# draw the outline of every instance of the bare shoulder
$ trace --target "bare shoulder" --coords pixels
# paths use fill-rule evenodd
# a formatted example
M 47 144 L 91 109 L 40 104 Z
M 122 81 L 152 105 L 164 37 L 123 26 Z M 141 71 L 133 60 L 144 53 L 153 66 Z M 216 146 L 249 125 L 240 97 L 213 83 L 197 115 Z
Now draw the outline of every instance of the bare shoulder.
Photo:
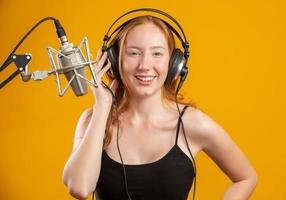
M 213 119 L 211 119 L 211 117 L 202 110 L 198 108 L 190 106 L 189 105 L 184 114 L 184 118 L 183 119 L 186 124 L 189 124 L 190 128 L 198 134 L 204 132 L 204 129 L 206 129 L 212 125 L 214 123 L 215 123 Z
M 184 123 L 188 124 L 188 136 L 193 138 L 196 140 L 196 144 L 199 144 L 201 149 L 215 162 L 232 181 L 237 181 L 244 180 L 252 176 L 256 181 L 256 173 L 255 171 L 241 149 L 239 147 L 232 139 L 225 129 L 208 115 L 203 111 L 199 109 L 190 109 L 186 111 L 186 115 Z
M 186 125 L 187 129 L 188 136 L 194 140 L 195 140 L 197 144 L 201 147 L 202 150 L 206 150 L 212 147 L 210 147 L 211 143 L 216 142 L 223 138 L 222 142 L 226 141 L 226 138 L 230 139 L 227 133 L 221 125 L 217 122 L 209 115 L 204 111 L 198 108 L 192 107 L 188 107 L 186 111 L 185 112 L 183 120 Z

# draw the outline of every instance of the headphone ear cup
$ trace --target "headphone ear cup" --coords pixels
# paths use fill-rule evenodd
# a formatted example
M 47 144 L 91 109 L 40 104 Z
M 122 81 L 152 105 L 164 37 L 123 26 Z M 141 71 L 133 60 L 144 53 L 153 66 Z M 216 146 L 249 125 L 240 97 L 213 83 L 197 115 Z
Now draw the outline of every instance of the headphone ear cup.
M 119 64 L 118 58 L 119 60 L 119 50 L 117 45 L 111 45 L 107 50 L 107 56 L 111 64 L 111 72 L 114 78 L 118 80 L 120 82 L 121 80 L 119 70 L 119 66 L 118 62 Z
M 182 69 L 183 69 L 184 63 L 184 55 L 182 51 L 179 49 L 177 48 L 173 50 L 172 55 L 169 62 L 169 67 L 168 74 L 166 79 L 166 83 L 169 85 L 171 85 L 174 80 L 177 79 L 180 74 Z

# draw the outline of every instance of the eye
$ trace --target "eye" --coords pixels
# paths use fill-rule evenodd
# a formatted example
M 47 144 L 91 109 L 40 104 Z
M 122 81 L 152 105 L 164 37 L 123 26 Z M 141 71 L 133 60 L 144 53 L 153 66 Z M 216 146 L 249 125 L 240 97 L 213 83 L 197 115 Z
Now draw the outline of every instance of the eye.
M 128 55 L 133 56 L 137 56 L 142 54 L 138 51 L 130 51 L 129 50 Z
M 162 56 L 164 54 L 160 52 L 154 52 L 153 55 L 157 57 Z

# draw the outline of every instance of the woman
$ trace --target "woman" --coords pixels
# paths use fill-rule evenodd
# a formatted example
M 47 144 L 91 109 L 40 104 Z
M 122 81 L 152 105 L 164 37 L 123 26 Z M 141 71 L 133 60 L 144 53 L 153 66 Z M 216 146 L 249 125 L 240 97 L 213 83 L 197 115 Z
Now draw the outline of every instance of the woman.
M 169 62 L 175 43 L 172 33 L 160 19 L 150 16 L 143 16 L 132 19 L 112 41 L 119 46 L 119 68 L 121 80 L 111 79 L 110 89 L 117 95 L 120 132 L 119 136 L 120 150 L 126 171 L 122 170 L 120 155 L 117 148 L 116 134 L 118 122 L 113 112 L 112 122 L 109 129 L 108 124 L 108 118 L 112 102 L 112 96 L 108 90 L 101 85 L 93 91 L 96 102 L 93 107 L 83 112 L 76 127 L 73 151 L 65 166 L 63 174 L 63 180 L 71 195 L 79 199 L 86 199 L 96 189 L 97 199 L 149 199 L 186 199 L 191 188 L 195 174 L 195 168 L 192 159 L 200 151 L 204 151 L 223 171 L 231 179 L 232 183 L 223 196 L 223 200 L 238 199 L 244 200 L 249 198 L 255 187 L 257 180 L 256 172 L 238 147 L 231 139 L 224 129 L 192 103 L 183 103 L 182 98 L 179 99 L 179 107 L 182 112 L 181 116 L 186 136 L 185 138 L 179 121 L 175 100 L 175 92 L 176 80 L 169 86 L 165 81 L 167 76 Z M 95 70 L 99 81 L 111 66 L 110 62 L 103 68 L 108 55 L 100 50 L 97 54 Z M 127 182 L 123 177 L 126 175 Z

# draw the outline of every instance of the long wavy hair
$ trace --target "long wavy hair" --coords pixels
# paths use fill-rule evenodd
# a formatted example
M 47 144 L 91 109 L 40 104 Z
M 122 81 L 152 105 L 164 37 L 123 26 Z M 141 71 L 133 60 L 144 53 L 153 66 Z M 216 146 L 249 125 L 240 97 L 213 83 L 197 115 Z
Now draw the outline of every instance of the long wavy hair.
M 139 25 L 150 23 L 154 24 L 157 27 L 162 31 L 167 40 L 170 56 L 175 48 L 176 48 L 175 41 L 172 31 L 167 27 L 163 21 L 156 17 L 148 15 L 143 15 L 145 16 L 140 16 L 133 19 L 120 30 L 116 36 L 112 39 L 111 44 L 118 45 L 119 51 L 119 71 L 122 82 L 120 82 L 116 91 L 115 94 L 117 105 L 117 114 L 114 106 L 112 110 L 111 109 L 111 114 L 106 126 L 106 131 L 105 135 L 103 148 L 105 148 L 109 145 L 111 141 L 113 128 L 118 124 L 120 128 L 120 114 L 124 112 L 128 107 L 128 98 L 130 95 L 128 91 L 127 85 L 125 84 L 124 77 L 122 73 L 122 53 L 125 47 L 125 42 L 128 32 L 133 28 Z M 179 79 L 173 81 L 171 85 L 166 84 L 166 81 L 162 87 L 162 103 L 172 109 L 172 105 L 176 100 L 176 90 Z M 179 93 L 177 96 L 178 103 L 198 108 L 192 100 L 186 101 L 183 96 Z M 110 73 L 107 73 L 108 80 L 112 80 Z M 118 122 L 116 116 L 118 113 Z

